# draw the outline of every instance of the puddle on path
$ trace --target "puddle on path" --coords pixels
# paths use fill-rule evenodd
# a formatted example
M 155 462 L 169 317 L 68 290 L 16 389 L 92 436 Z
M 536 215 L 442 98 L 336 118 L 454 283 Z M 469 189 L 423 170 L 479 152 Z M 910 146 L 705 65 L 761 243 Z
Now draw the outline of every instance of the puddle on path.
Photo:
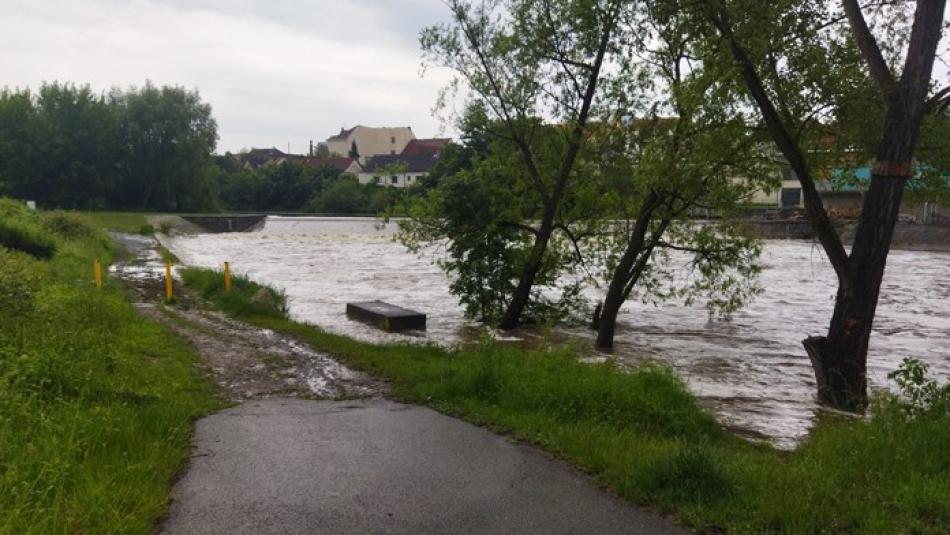
M 110 267 L 110 272 L 124 283 L 131 293 L 139 297 L 134 304 L 143 314 L 164 324 L 192 343 L 202 356 L 202 362 L 222 388 L 227 398 L 234 402 L 271 396 L 336 398 L 347 397 L 367 397 L 381 394 L 385 386 L 296 341 L 267 330 L 247 325 L 216 312 L 191 307 L 187 296 L 179 294 L 182 300 L 174 306 L 166 307 L 159 305 L 164 287 L 164 264 L 157 251 L 158 241 L 149 237 L 113 233 L 113 238 L 124 245 L 129 253 L 126 258 Z

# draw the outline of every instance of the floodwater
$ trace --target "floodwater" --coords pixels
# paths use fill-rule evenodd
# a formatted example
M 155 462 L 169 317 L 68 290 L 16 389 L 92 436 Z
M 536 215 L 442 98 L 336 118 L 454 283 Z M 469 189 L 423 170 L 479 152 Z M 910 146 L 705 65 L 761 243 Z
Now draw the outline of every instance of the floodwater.
M 806 336 L 823 334 L 831 315 L 836 287 L 834 274 L 819 247 L 804 241 L 778 240 L 766 242 L 763 258 L 766 268 L 760 280 L 766 291 L 728 321 L 710 317 L 701 303 L 689 306 L 671 302 L 657 307 L 636 302 L 626 304 L 619 317 L 615 356 L 632 363 L 648 358 L 671 365 L 726 427 L 746 436 L 765 439 L 780 447 L 793 447 L 809 430 L 817 415 L 812 370 L 800 342 Z M 394 225 L 382 227 L 369 218 L 299 218 L 270 216 L 261 229 L 255 232 L 180 236 L 165 243 L 185 264 L 219 269 L 228 260 L 235 272 L 285 290 L 293 318 L 369 341 L 405 339 L 450 344 L 470 339 L 479 326 L 464 319 L 462 309 L 448 291 L 448 279 L 434 263 L 446 253 L 437 246 L 415 256 L 392 240 Z M 888 386 L 887 374 L 905 357 L 917 357 L 928 363 L 933 374 L 945 380 L 950 376 L 950 253 L 894 251 L 890 255 L 869 355 L 869 381 L 874 389 Z M 385 333 L 345 317 L 345 303 L 378 299 L 428 313 L 428 330 L 410 335 Z M 562 334 L 592 339 L 593 332 L 577 328 Z M 519 339 L 532 338 L 531 332 L 513 332 L 504 337 Z

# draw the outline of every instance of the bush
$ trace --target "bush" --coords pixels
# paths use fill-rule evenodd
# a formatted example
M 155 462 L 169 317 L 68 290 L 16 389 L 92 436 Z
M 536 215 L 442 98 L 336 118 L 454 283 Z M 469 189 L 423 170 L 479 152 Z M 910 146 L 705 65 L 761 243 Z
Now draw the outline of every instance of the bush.
M 24 252 L 40 259 L 51 259 L 56 249 L 56 244 L 52 237 L 45 233 L 40 229 L 16 220 L 6 219 L 8 220 L 0 220 L 0 246 Z
M 40 284 L 44 271 L 43 266 L 25 254 L 0 247 L 0 325 L 7 327 L 22 320 L 32 312 L 34 304 L 34 294 Z
M 96 232 L 95 228 L 84 219 L 77 214 L 66 212 L 51 212 L 43 215 L 42 222 L 44 228 L 50 232 L 60 237 L 68 240 L 73 239 L 79 239 L 94 236 Z
M 232 280 L 232 288 L 229 293 L 224 290 L 223 272 L 199 268 L 184 268 L 180 273 L 185 285 L 196 289 L 202 297 L 211 301 L 218 307 L 238 317 L 263 316 L 267 317 L 286 318 L 288 312 L 286 295 L 282 292 L 275 289 L 257 284 L 244 277 L 234 276 Z

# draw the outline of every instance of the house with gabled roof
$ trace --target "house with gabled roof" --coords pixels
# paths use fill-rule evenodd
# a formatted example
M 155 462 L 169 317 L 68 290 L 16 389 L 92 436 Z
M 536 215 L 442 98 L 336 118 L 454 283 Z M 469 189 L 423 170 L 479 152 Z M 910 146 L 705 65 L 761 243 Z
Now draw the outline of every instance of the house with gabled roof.
M 400 155 L 380 155 L 369 158 L 358 176 L 360 184 L 377 184 L 389 187 L 396 187 L 400 188 L 412 186 L 418 183 L 430 173 L 438 161 L 438 157 L 434 154 Z
M 439 157 L 446 147 L 452 140 L 448 138 L 430 138 L 426 139 L 414 139 L 409 142 L 403 150 L 401 155 L 406 156 L 413 156 L 429 154 Z
M 269 165 L 273 165 L 278 164 L 291 158 L 292 156 L 274 147 L 270 148 L 253 148 L 246 152 L 237 154 L 234 157 L 239 160 L 245 168 L 256 169 Z

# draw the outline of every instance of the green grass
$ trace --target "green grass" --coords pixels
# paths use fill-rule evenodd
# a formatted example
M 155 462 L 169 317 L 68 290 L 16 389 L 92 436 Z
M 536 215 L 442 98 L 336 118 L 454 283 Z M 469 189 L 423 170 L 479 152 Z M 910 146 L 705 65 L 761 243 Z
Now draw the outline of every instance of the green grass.
M 152 234 L 155 230 L 146 222 L 146 216 L 151 214 L 144 212 L 82 212 L 82 216 L 88 220 L 97 227 L 105 229 L 134 234 Z
M 107 238 L 92 225 L 68 216 L 10 210 L 3 215 L 56 243 L 56 254 L 46 262 L 3 248 L 0 254 L 0 308 L 0 534 L 55 533 L 122 534 L 149 533 L 166 509 L 171 479 L 187 459 L 193 419 L 219 406 L 212 383 L 197 372 L 195 350 L 168 331 L 138 314 L 115 283 L 108 282 L 100 292 L 92 284 L 92 262 L 97 256 L 108 264 L 112 255 Z
M 261 287 L 241 278 L 230 293 L 224 294 L 221 273 L 192 269 L 184 271 L 185 285 L 201 293 L 216 306 L 248 322 L 291 335 L 356 367 L 390 381 L 394 395 L 408 402 L 424 404 L 536 444 L 586 470 L 600 482 L 628 500 L 674 514 L 680 521 L 706 532 L 751 533 L 949 533 L 950 524 L 950 415 L 937 410 L 910 420 L 896 400 L 878 398 L 872 419 L 857 421 L 825 418 L 797 451 L 784 452 L 738 439 L 721 430 L 710 415 L 700 409 L 681 381 L 669 370 L 651 364 L 625 374 L 608 364 L 582 364 L 568 348 L 527 351 L 503 348 L 487 340 L 472 348 L 447 350 L 432 346 L 367 344 L 288 320 L 281 306 L 261 308 L 250 299 Z

